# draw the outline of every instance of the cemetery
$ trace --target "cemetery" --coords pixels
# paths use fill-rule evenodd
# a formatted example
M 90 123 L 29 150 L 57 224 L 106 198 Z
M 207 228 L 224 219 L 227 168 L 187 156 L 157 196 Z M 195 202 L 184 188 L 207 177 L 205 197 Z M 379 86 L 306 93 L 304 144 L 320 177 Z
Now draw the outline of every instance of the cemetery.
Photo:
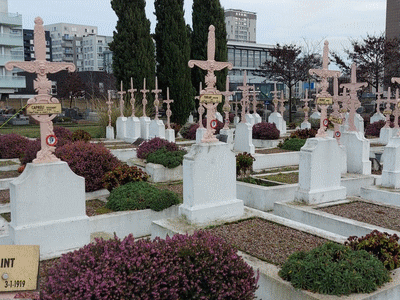
M 400 169 L 399 92 L 377 93 L 377 107 L 367 127 L 357 111 L 361 104 L 357 93 L 368 83 L 357 81 L 357 64 L 351 66 L 350 82 L 339 84 L 340 71 L 329 69 L 329 42 L 323 42 L 322 67 L 308 70 L 321 83 L 314 98 L 306 91 L 303 101 L 304 117 L 295 129 L 288 129 L 285 111 L 285 94 L 274 85 L 272 100 L 274 107 L 266 123 L 257 112 L 258 99 L 255 86 L 250 85 L 244 71 L 242 85 L 230 92 L 228 76 L 224 92 L 217 89 L 215 72 L 232 68 L 232 63 L 216 61 L 216 28 L 209 25 L 206 60 L 189 60 L 186 67 L 205 71 L 205 88 L 200 84 L 197 98 L 198 106 L 187 116 L 188 122 L 180 128 L 171 122 L 174 102 L 167 87 L 165 100 L 157 76 L 152 87 L 144 77 L 141 86 L 134 86 L 132 76 L 128 88 L 121 80 L 117 91 L 108 91 L 103 115 L 91 115 L 92 119 L 105 118 L 105 139 L 96 139 L 82 129 L 73 132 L 61 126 L 53 126 L 53 120 L 62 114 L 62 105 L 51 95 L 47 75 L 62 70 L 75 71 L 73 63 L 53 63 L 45 60 L 43 19 L 35 20 L 35 62 L 7 62 L 6 69 L 20 68 L 37 75 L 37 94 L 28 101 L 27 113 L 40 124 L 40 138 L 34 139 L 11 133 L 0 135 L 0 245 L 40 245 L 39 286 L 31 293 L 47 300 L 67 295 L 71 299 L 121 297 L 133 294 L 143 298 L 157 294 L 158 299 L 188 299 L 197 293 L 207 297 L 216 292 L 227 299 L 398 299 L 400 294 L 399 256 L 400 215 Z M 234 92 L 242 93 L 240 103 L 230 101 Z M 4 295 L 13 295 L 22 290 L 15 289 Z M 158 112 L 163 104 L 165 117 Z M 400 83 L 400 78 L 392 78 L 393 83 Z M 367 246 L 374 240 L 379 240 L 374 246 Z M 311 115 L 311 104 L 316 107 Z

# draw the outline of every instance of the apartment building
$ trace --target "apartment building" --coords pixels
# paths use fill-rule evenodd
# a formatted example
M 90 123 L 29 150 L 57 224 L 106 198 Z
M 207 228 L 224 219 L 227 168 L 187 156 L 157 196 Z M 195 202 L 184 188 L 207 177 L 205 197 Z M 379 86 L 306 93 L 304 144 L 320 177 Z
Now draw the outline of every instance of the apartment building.
M 395 38 L 400 38 L 400 1 L 398 0 L 387 0 L 386 19 L 386 37 L 390 39 Z
M 9 97 L 9 95 L 15 93 L 17 90 L 26 86 L 25 77 L 20 76 L 16 76 L 16 71 L 7 71 L 5 68 L 5 64 L 9 61 L 24 61 L 23 46 L 22 17 L 22 15 L 10 13 L 8 11 L 8 4 L 7 0 L 0 0 L 0 99 L 3 100 Z
M 27 61 L 31 61 L 35 60 L 35 56 L 34 37 L 34 30 L 30 29 L 23 29 L 23 38 L 24 56 L 24 60 Z M 50 32 L 49 31 L 45 31 L 46 49 L 46 60 L 48 61 L 52 61 L 52 52 Z
M 94 35 L 90 34 L 90 35 L 83 37 L 79 40 L 79 46 L 75 44 L 74 53 L 74 62 L 76 65 L 78 71 L 106 71 L 106 68 L 104 60 L 104 53 L 109 53 L 109 43 L 111 43 L 113 38 L 110 36 Z M 78 42 L 78 40 L 75 41 Z
M 225 18 L 227 37 L 228 41 L 242 42 L 251 43 L 256 43 L 256 25 L 257 17 L 256 13 L 235 9 L 225 9 Z

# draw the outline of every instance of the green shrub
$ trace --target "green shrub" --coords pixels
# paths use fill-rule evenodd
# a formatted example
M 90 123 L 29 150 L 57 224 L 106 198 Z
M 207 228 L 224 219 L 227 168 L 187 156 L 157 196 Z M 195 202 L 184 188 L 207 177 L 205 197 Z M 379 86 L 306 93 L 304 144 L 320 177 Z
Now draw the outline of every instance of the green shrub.
M 252 155 L 246 152 L 242 153 L 240 153 L 236 155 L 236 175 L 240 177 L 242 177 L 252 170 L 253 162 L 255 159 Z
M 346 246 L 329 242 L 308 252 L 297 252 L 291 255 L 282 267 L 278 274 L 284 279 L 290 281 L 294 287 L 324 294 L 337 295 L 347 295 L 351 293 L 369 293 L 375 290 L 386 282 L 390 281 L 390 277 L 389 272 L 376 257 L 363 250 L 359 251 L 355 251 Z
M 91 140 L 91 136 L 87 131 L 80 129 L 79 129 L 72 133 L 72 140 L 75 141 L 83 141 L 87 142 Z
M 102 179 L 103 185 L 107 190 L 111 192 L 115 188 L 130 182 L 141 181 L 147 181 L 149 177 L 147 173 L 143 171 L 139 168 L 135 166 L 129 166 L 125 164 L 121 164 L 115 168 L 111 171 L 107 172 Z
M 293 138 L 288 138 L 290 139 L 285 139 L 283 143 L 281 141 L 278 145 L 278 147 L 282 149 L 296 151 L 300 151 L 301 147 L 302 147 L 305 145 L 306 141 L 306 139 Z
M 384 265 L 388 270 L 392 270 L 400 267 L 400 261 L 399 257 L 400 249 L 400 245 L 398 244 L 399 238 L 396 234 L 391 235 L 385 232 L 384 233 L 374 230 L 369 234 L 365 236 L 359 238 L 356 236 L 350 236 L 344 244 L 349 246 L 355 250 L 364 250 L 376 256 Z
M 149 208 L 155 211 L 160 211 L 165 209 L 180 202 L 177 194 L 168 190 L 160 190 L 147 182 L 140 181 L 136 182 L 131 182 L 119 187 L 118 187 L 111 191 L 106 207 L 115 211 L 138 210 L 148 209 Z
M 169 151 L 165 148 L 162 148 L 150 154 L 147 157 L 147 162 L 149 163 L 160 164 L 168 168 L 174 168 L 182 164 L 183 160 L 183 156 L 187 153 L 185 150 L 173 151 Z

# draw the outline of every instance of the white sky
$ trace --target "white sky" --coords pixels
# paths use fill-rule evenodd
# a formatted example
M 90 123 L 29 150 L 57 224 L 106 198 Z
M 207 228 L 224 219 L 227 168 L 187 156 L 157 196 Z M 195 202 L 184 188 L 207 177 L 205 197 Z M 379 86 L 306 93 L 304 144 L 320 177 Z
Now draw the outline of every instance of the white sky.
M 225 8 L 241 9 L 257 13 L 257 43 L 273 45 L 277 43 L 284 44 L 293 43 L 299 45 L 305 40 L 310 44 L 315 44 L 326 39 L 330 42 L 330 49 L 340 51 L 349 45 L 349 39 L 360 39 L 368 35 L 378 35 L 385 31 L 386 0 L 220 0 L 221 5 Z M 98 26 L 100 35 L 111 35 L 118 19 L 111 7 L 110 0 L 8 0 L 9 13 L 22 13 L 24 28 L 32 29 L 34 18 L 38 16 L 42 17 L 45 24 L 64 22 Z M 154 32 L 155 23 L 154 8 L 154 1 L 147 1 L 146 13 L 151 22 L 151 31 Z M 185 0 L 185 14 L 186 22 L 191 24 L 191 18 L 192 0 Z

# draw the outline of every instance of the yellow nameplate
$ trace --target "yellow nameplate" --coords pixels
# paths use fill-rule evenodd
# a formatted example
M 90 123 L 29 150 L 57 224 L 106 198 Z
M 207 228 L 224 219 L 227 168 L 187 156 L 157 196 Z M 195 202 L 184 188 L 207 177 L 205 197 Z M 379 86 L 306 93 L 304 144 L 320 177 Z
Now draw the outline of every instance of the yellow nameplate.
M 322 98 L 317 98 L 316 104 L 317 103 L 319 105 L 332 105 L 333 101 L 331 97 L 326 97 L 324 98 L 320 97 Z
M 339 118 L 336 118 L 331 116 L 330 118 L 329 116 L 329 120 L 333 123 L 339 124 L 343 124 L 343 119 Z
M 37 115 L 56 114 L 60 114 L 62 110 L 61 107 L 61 103 L 39 103 L 37 104 L 30 104 L 27 108 L 27 114 L 30 115 Z
M 0 292 L 22 291 L 27 290 L 36 290 L 37 288 L 39 265 L 39 246 L 13 245 L 0 245 Z
M 201 96 L 200 101 L 202 103 L 221 103 L 222 101 L 222 95 L 208 94 Z

